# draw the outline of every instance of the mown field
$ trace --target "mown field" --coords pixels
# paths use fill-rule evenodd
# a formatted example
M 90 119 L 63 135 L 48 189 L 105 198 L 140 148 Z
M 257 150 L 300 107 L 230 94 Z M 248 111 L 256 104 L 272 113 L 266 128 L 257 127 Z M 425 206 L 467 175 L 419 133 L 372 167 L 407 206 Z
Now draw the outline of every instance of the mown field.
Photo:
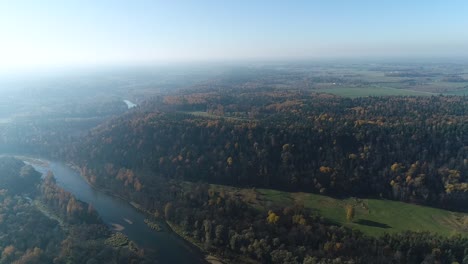
M 386 87 L 359 87 L 361 88 L 353 87 L 340 87 L 338 88 L 330 88 L 321 90 L 321 92 L 333 94 L 341 96 L 355 98 L 355 97 L 376 96 L 423 96 L 434 95 L 433 93 L 416 91 L 403 89 L 399 89 Z
M 408 230 L 417 231 L 428 231 L 447 236 L 457 234 L 468 235 L 468 214 L 458 213 L 440 209 L 388 200 L 347 198 L 343 200 L 321 195 L 306 193 L 291 193 L 259 188 L 257 198 L 260 206 L 266 208 L 284 207 L 297 203 L 303 204 L 305 208 L 307 208 L 319 214 L 334 223 L 358 229 L 369 235 L 380 235 L 386 232 L 390 233 Z M 353 205 L 356 211 L 354 220 L 350 222 L 346 220 L 345 209 L 346 205 Z
M 329 221 L 338 225 L 342 225 L 359 230 L 368 235 L 375 236 L 379 236 L 385 233 L 395 233 L 409 230 L 414 231 L 429 231 L 444 236 L 449 236 L 459 234 L 468 236 L 468 214 L 448 211 L 441 209 L 394 201 L 377 199 L 362 199 L 356 198 L 338 199 L 327 196 L 309 193 L 293 193 L 267 189 L 242 189 L 219 185 L 211 185 L 213 189 L 220 191 L 221 190 L 232 195 L 239 197 L 252 206 L 258 209 L 266 212 L 269 210 L 281 210 L 286 207 L 296 204 L 301 204 L 308 209 L 314 214 L 318 214 Z M 352 205 L 355 209 L 355 218 L 351 221 L 347 221 L 345 209 L 347 205 Z
M 461 96 L 468 95 L 468 89 L 463 89 L 461 90 L 451 91 L 446 94 L 453 95 L 457 95 Z

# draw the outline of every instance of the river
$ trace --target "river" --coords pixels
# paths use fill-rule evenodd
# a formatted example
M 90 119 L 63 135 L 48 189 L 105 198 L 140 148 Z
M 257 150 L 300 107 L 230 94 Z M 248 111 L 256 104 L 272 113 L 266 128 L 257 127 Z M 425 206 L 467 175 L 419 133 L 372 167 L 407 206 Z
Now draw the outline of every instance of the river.
M 93 205 L 105 223 L 112 228 L 116 224 L 120 225 L 125 228 L 121 232 L 128 236 L 132 240 L 137 243 L 140 247 L 150 249 L 156 250 L 159 263 L 206 263 L 203 258 L 204 256 L 196 249 L 171 231 L 164 229 L 160 232 L 153 231 L 144 223 L 145 215 L 132 206 L 127 202 L 119 198 L 107 194 L 93 188 L 83 179 L 79 173 L 65 164 L 60 162 L 49 161 L 47 162 L 39 162 L 27 163 L 31 165 L 38 171 L 44 174 L 50 171 L 54 174 L 57 184 L 74 195 L 77 199 Z
M 125 104 L 126 104 L 128 109 L 129 109 L 133 108 L 137 106 L 138 105 L 128 100 L 123 100 Z

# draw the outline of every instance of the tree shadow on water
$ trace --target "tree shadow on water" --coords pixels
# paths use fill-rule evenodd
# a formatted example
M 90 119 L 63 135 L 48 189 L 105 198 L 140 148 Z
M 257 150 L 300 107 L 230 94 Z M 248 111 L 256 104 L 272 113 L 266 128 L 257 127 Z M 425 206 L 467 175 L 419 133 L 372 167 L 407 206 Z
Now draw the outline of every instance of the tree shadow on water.
M 370 226 L 375 227 L 389 229 L 387 228 L 391 228 L 392 227 L 386 224 L 369 220 L 361 219 L 357 219 L 359 220 L 354 221 L 354 223 L 362 225 Z

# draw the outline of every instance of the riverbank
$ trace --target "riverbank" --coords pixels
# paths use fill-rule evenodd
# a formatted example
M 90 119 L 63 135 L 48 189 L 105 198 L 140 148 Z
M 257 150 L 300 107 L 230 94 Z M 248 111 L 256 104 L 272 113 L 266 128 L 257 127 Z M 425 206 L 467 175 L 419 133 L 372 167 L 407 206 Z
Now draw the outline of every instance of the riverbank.
M 206 256 L 205 259 L 208 263 L 213 264 L 226 264 L 230 263 L 217 256 L 208 253 L 203 249 L 203 245 L 192 238 L 185 235 L 180 227 L 169 221 L 165 221 L 167 225 L 171 228 L 171 231 L 175 233 L 186 241 L 190 243 L 194 246 L 198 248 L 200 251 L 205 252 Z
M 71 193 L 79 200 L 87 203 L 91 205 L 110 229 L 117 227 L 124 226 L 122 232 L 143 249 L 148 252 L 157 256 L 158 263 L 207 263 L 205 254 L 189 242 L 180 237 L 177 233 L 171 231 L 164 221 L 161 221 L 161 227 L 165 228 L 160 232 L 155 232 L 144 223 L 144 219 L 148 217 L 148 211 L 143 211 L 136 203 L 132 203 L 126 198 L 116 194 L 106 188 L 95 186 L 82 175 L 78 166 L 72 162 L 59 162 L 36 156 L 32 156 L 21 154 L 10 154 L 7 156 L 12 156 L 21 157 L 21 161 L 29 160 L 27 163 L 31 165 L 42 174 L 47 174 L 49 170 L 54 174 L 57 184 L 62 188 Z M 113 225 L 113 223 L 120 226 Z
M 176 235 L 185 242 L 192 248 L 204 255 L 204 259 L 206 263 L 215 264 L 228 264 L 228 262 L 217 256 L 210 254 L 204 250 L 202 245 L 193 239 L 183 234 L 182 230 L 178 227 L 172 223 L 168 221 L 163 221 L 166 225 L 166 229 Z M 67 165 L 78 173 L 83 178 L 86 183 L 94 189 L 112 196 L 122 200 L 128 203 L 137 210 L 151 217 L 152 213 L 141 206 L 141 205 L 135 202 L 130 200 L 123 196 L 116 194 L 109 189 L 99 187 L 90 182 L 88 178 L 84 176 L 81 172 L 81 168 L 77 165 L 72 162 L 68 162 Z
M 167 221 L 162 221 L 166 226 L 165 230 L 175 235 L 185 243 L 194 253 L 199 254 L 205 263 L 214 264 L 228 264 L 230 263 L 218 257 L 210 254 L 203 249 L 202 245 L 198 243 L 194 240 L 189 237 L 185 236 L 182 231 L 173 224 Z M 112 190 L 105 188 L 97 186 L 91 182 L 90 182 L 88 178 L 83 175 L 81 167 L 76 164 L 72 162 L 66 162 L 67 166 L 79 174 L 82 179 L 92 188 L 97 191 L 104 193 L 108 195 L 119 199 L 127 203 L 140 212 L 148 216 L 152 216 L 152 213 L 144 208 L 139 204 L 135 202 L 130 200 L 126 197 L 116 194 Z M 158 231 L 153 230 L 154 233 Z
M 66 223 L 57 213 L 53 212 L 50 208 L 40 201 L 38 200 L 33 200 L 32 203 L 35 207 L 37 209 L 45 216 L 50 219 L 58 222 L 60 227 L 67 233 L 69 229 L 69 227 Z

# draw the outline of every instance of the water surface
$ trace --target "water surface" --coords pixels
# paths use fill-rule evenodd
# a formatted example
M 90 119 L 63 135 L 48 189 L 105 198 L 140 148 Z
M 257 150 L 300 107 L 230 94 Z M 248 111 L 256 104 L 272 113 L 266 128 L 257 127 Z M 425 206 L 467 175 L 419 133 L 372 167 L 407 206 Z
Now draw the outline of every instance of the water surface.
M 123 100 L 126 104 L 128 108 L 129 109 L 130 109 L 137 106 L 138 105 L 128 100 Z
M 155 249 L 158 254 L 160 263 L 166 263 L 170 264 L 177 263 L 206 263 L 203 259 L 203 255 L 186 242 L 171 231 L 167 231 L 156 232 L 149 228 L 144 222 L 145 216 L 140 212 L 128 203 L 121 199 L 104 193 L 91 187 L 81 176 L 78 172 L 72 169 L 64 163 L 59 162 L 49 161 L 47 166 L 45 162 L 31 164 L 35 169 L 44 174 L 51 170 L 54 175 L 58 185 L 67 191 L 71 192 L 77 199 L 93 205 L 105 223 L 112 228 L 114 223 L 122 226 L 125 228 L 121 231 L 142 248 Z

